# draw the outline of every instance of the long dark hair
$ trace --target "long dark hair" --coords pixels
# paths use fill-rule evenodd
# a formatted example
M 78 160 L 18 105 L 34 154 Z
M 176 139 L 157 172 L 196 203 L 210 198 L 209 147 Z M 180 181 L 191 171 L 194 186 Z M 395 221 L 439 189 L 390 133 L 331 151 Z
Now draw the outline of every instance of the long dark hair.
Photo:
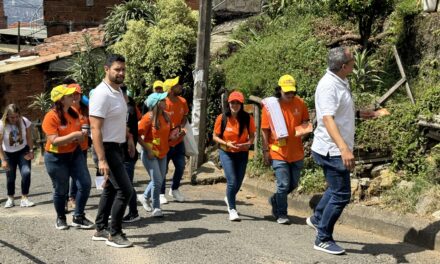
M 160 129 L 159 115 L 162 114 L 164 118 L 167 123 L 170 123 L 170 119 L 168 115 L 165 111 L 159 109 L 159 106 L 160 102 L 158 102 L 153 108 L 151 111 L 152 119 L 152 124 L 155 129 L 158 130 Z M 162 111 L 161 112 L 161 113 L 158 112 Z
M 246 128 L 248 132 L 249 130 L 250 114 L 245 111 L 244 108 L 244 104 L 242 103 L 240 103 L 240 109 L 237 114 L 237 117 L 236 117 L 239 123 L 239 137 L 241 136 L 245 128 Z M 228 118 L 232 116 L 232 114 L 229 106 L 227 107 L 226 107 L 222 117 L 224 120 L 228 120 L 225 118 Z M 222 134 L 221 137 L 223 136 Z
M 89 114 L 89 110 L 88 106 L 84 103 L 83 103 L 81 99 L 82 99 L 83 94 L 80 94 L 79 108 L 80 113 L 84 116 L 87 116 L 87 118 Z M 74 79 L 70 77 L 66 77 L 63 81 L 62 84 L 65 84 L 67 86 L 71 84 L 77 84 L 77 83 Z
M 57 114 L 57 115 L 61 122 L 61 125 L 65 126 L 66 124 L 67 126 L 67 121 L 64 115 L 63 105 L 59 99 L 54 105 L 54 110 Z M 72 118 L 77 119 L 79 118 L 77 112 L 70 107 L 69 108 L 67 112 Z

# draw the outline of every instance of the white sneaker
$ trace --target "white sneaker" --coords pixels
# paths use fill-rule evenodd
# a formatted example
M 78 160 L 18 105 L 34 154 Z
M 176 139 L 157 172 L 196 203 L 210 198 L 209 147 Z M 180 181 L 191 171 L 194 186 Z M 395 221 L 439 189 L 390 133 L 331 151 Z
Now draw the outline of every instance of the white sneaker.
M 168 200 L 166 199 L 165 194 L 160 194 L 160 204 L 168 204 Z
M 6 202 L 4 207 L 6 208 L 10 208 L 15 206 L 14 201 L 13 199 L 9 198 L 8 198 Z
M 147 212 L 151 212 L 152 210 L 152 209 L 149 202 L 144 196 L 143 194 L 139 194 L 138 196 L 137 194 L 137 200 L 141 203 L 143 207 Z
M 229 212 L 229 220 L 232 221 L 239 221 L 240 219 L 238 213 L 235 209 L 230 209 Z
M 174 190 L 170 189 L 169 194 L 169 195 L 173 197 L 175 201 L 180 202 L 184 202 L 185 200 L 184 196 L 182 195 L 178 189 L 176 190 Z
M 28 198 L 22 198 L 20 203 L 20 207 L 31 207 L 35 205 L 36 204 L 28 200 Z
M 277 221 L 278 224 L 282 224 L 286 225 L 290 223 L 290 220 L 286 217 L 281 216 L 281 217 L 278 218 Z
M 163 217 L 163 213 L 162 213 L 161 209 L 157 208 L 153 208 L 155 209 L 152 211 L 152 216 L 155 217 Z

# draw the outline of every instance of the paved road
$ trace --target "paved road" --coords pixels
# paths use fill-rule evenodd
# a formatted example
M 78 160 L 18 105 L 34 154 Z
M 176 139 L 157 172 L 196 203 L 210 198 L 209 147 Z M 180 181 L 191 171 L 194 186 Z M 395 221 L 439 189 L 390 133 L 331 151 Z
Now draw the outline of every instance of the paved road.
M 2 199 L 0 207 L 0 263 L 230 263 L 415 263 L 440 263 L 440 254 L 411 245 L 397 242 L 374 234 L 352 229 L 345 226 L 336 226 L 335 238 L 346 250 L 348 254 L 341 256 L 334 256 L 313 250 L 314 231 L 305 225 L 305 216 L 290 211 L 292 224 L 286 227 L 273 222 L 266 200 L 244 190 L 239 193 L 238 210 L 242 218 L 242 222 L 229 222 L 227 218 L 226 207 L 223 201 L 225 185 L 199 186 L 184 185 L 181 190 L 189 198 L 187 203 L 171 203 L 163 206 L 165 217 L 161 219 L 153 219 L 139 206 L 142 220 L 124 227 L 129 239 L 135 243 L 135 247 L 127 249 L 115 249 L 107 246 L 102 242 L 91 241 L 93 230 L 77 230 L 72 228 L 66 231 L 59 231 L 54 228 L 55 215 L 51 199 L 51 186 L 49 178 L 42 167 L 34 167 L 31 187 L 32 199 L 37 203 L 37 207 L 4 209 L 4 199 Z M 94 219 L 100 194 L 93 188 L 87 208 L 87 214 Z M 137 170 L 135 179 L 138 193 L 146 186 L 145 171 Z M 0 173 L 0 193 L 5 196 L 5 185 L 4 174 Z M 72 216 L 68 216 L 69 223 Z

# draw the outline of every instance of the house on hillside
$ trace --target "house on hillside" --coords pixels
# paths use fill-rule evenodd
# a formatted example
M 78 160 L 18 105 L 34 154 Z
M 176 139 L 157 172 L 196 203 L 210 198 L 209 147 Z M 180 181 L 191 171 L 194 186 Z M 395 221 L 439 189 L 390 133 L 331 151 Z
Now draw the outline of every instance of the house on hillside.
M 85 28 L 96 27 L 103 23 L 105 18 L 110 13 L 110 8 L 126 1 L 120 0 L 88 0 L 84 1 L 72 0 L 43 0 L 44 22 L 47 28 L 47 35 L 49 37 L 74 31 L 79 31 Z M 188 6 L 193 9 L 198 9 L 198 0 L 185 0 Z
M 84 35 L 88 33 L 92 45 L 95 49 L 104 47 L 103 39 L 104 33 L 101 28 L 89 28 L 87 30 L 58 35 L 46 39 L 44 44 L 39 45 L 27 50 L 20 52 L 19 57 L 14 57 L 6 60 L 0 61 L 0 107 L 10 103 L 16 103 L 20 108 L 23 114 L 32 120 L 40 119 L 44 113 L 40 113 L 28 108 L 32 100 L 28 96 L 46 92 L 59 83 L 59 79 L 64 78 L 71 64 L 72 56 L 79 51 L 79 47 L 84 47 Z

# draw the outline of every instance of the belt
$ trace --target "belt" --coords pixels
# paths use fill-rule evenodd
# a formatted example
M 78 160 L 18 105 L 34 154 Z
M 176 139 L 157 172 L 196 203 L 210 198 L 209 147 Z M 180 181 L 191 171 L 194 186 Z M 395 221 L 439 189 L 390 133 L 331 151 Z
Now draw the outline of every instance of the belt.
M 124 143 L 110 142 L 103 142 L 104 147 L 105 146 L 112 147 L 122 147 Z

